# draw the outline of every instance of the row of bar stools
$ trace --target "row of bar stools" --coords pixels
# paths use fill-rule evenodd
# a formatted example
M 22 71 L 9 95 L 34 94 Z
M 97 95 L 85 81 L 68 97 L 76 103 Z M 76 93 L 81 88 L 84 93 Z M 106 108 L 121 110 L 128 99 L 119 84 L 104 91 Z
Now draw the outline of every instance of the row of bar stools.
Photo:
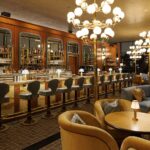
M 90 102 L 90 89 L 94 87 L 94 76 L 90 77 L 90 82 L 83 85 L 85 89 L 86 88 L 87 89 L 86 94 L 87 92 L 87 99 L 86 103 L 89 104 Z
M 39 92 L 39 96 L 40 95 L 47 97 L 47 112 L 45 116 L 45 118 L 51 117 L 51 103 L 50 96 L 55 95 L 56 94 L 59 82 L 59 80 L 55 79 L 51 80 L 48 82 L 48 89 L 44 90 L 40 90 Z
M 99 98 L 99 88 L 101 85 L 101 90 L 102 92 L 103 88 L 105 77 L 104 75 L 101 75 L 98 83 L 98 100 Z
M 19 95 L 21 99 L 26 100 L 27 100 L 27 105 L 28 103 L 27 107 L 28 111 L 27 112 L 27 119 L 23 122 L 22 123 L 22 124 L 27 125 L 35 124 L 37 121 L 33 119 L 32 118 L 32 100 L 37 99 L 39 95 L 38 93 L 40 88 L 40 82 L 38 81 L 34 81 L 30 83 L 29 83 L 27 87 L 27 90 L 30 92 L 26 93 L 22 93 Z
M 4 103 L 9 102 L 9 97 L 6 96 L 6 95 L 9 91 L 9 85 L 4 83 L 0 83 L 0 132 L 4 131 L 8 129 L 8 126 L 2 123 L 2 118 L 1 105 Z

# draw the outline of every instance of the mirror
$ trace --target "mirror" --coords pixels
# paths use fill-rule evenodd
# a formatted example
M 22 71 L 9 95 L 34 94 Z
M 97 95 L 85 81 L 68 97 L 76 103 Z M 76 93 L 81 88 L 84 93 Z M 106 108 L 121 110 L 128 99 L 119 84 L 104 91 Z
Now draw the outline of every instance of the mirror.
M 8 29 L 4 29 L 0 28 L 0 65 L 1 71 L 2 69 L 4 73 L 6 71 L 4 70 L 11 68 L 12 62 L 12 34 Z
M 20 53 L 19 57 L 20 63 L 21 68 L 27 68 L 33 70 L 40 69 L 42 68 L 42 64 L 43 58 L 42 60 L 43 52 L 41 44 L 41 39 L 39 35 L 35 35 L 30 33 L 21 32 L 23 33 L 20 33 L 19 37 L 20 41 Z
M 64 65 L 64 58 L 63 43 L 61 39 L 60 39 L 49 37 L 48 36 L 47 43 L 47 68 L 52 68 L 54 67 L 55 69 L 59 67 L 63 67 Z

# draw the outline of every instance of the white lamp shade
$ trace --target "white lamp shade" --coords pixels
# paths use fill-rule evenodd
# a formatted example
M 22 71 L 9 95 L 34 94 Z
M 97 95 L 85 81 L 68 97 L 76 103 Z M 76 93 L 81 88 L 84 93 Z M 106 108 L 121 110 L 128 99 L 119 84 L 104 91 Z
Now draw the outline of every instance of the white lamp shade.
M 90 39 L 97 39 L 97 35 L 93 33 L 93 34 L 90 35 Z
M 97 68 L 97 71 L 100 72 L 100 68 Z
M 22 74 L 25 75 L 29 74 L 29 70 L 25 69 L 23 71 L 22 69 Z
M 90 14 L 94 14 L 96 10 L 95 6 L 91 4 L 91 6 L 90 4 L 87 8 L 87 12 Z
M 111 12 L 111 8 L 109 4 L 107 3 L 105 3 L 102 8 L 102 12 L 105 14 L 109 14 Z
M 83 12 L 81 8 L 79 7 L 78 7 L 74 10 L 74 14 L 77 16 L 81 16 Z
M 83 70 L 85 69 L 81 68 L 80 67 L 79 72 L 83 73 L 85 71 Z
M 56 72 L 57 73 L 61 73 L 63 71 L 61 69 L 57 69 Z
M 83 28 L 81 31 L 83 35 L 88 35 L 89 33 L 89 32 L 88 28 Z
M 100 34 L 101 32 L 101 28 L 97 26 L 93 29 L 94 34 Z
M 113 10 L 113 13 L 114 15 L 118 15 L 122 12 L 120 8 L 119 7 L 115 7 Z
M 131 104 L 131 108 L 134 109 L 140 109 L 139 102 L 137 100 L 133 100 Z
M 81 8 L 85 10 L 86 8 L 87 10 L 88 4 L 85 2 L 84 2 L 81 4 Z

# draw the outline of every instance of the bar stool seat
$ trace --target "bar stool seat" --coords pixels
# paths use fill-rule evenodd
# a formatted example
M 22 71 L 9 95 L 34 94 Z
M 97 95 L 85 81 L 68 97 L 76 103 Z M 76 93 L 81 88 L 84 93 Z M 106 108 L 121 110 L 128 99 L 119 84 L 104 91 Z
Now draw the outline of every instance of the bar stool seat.
M 55 95 L 56 94 L 59 82 L 59 80 L 55 79 L 51 80 L 48 82 L 48 89 L 44 90 L 46 89 L 42 90 L 39 91 L 39 95 L 41 95 L 47 97 L 47 110 L 46 108 L 47 113 L 46 114 L 43 118 L 47 118 L 52 117 L 51 110 L 51 103 L 50 96 Z
M 33 119 L 32 118 L 32 108 L 31 104 L 32 105 L 31 103 L 33 99 L 37 99 L 39 95 L 38 92 L 40 88 L 40 82 L 38 81 L 34 81 L 30 83 L 29 83 L 27 87 L 27 90 L 30 92 L 24 93 L 19 94 L 19 97 L 23 100 L 27 100 L 27 109 L 28 109 L 27 113 L 27 117 L 25 121 L 21 123 L 24 125 L 32 125 L 36 123 L 37 123 L 37 121 Z
M 2 123 L 2 119 L 1 108 L 2 104 L 5 103 L 9 102 L 9 97 L 6 95 L 9 91 L 9 85 L 5 83 L 0 83 L 0 132 L 6 131 L 8 129 L 8 125 Z

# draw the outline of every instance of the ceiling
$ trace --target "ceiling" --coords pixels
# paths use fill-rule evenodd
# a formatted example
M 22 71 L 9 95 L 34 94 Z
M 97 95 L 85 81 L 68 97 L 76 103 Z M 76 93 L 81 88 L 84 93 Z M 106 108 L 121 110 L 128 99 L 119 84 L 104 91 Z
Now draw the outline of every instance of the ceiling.
M 11 18 L 15 18 L 16 19 L 25 21 L 44 26 L 68 32 L 68 25 L 66 21 L 66 16 L 68 11 L 73 11 L 75 7 L 75 0 L 23 0 L 0 0 L 0 12 L 6 11 L 11 13 Z M 114 29 L 115 33 L 115 37 L 111 40 L 111 42 L 115 42 L 128 41 L 134 40 L 138 38 L 138 33 L 143 31 L 144 30 L 150 30 L 150 0 L 115 0 L 115 1 L 112 7 L 119 6 L 125 13 L 125 17 L 123 21 L 115 26 Z M 92 0 L 87 0 L 88 3 Z

